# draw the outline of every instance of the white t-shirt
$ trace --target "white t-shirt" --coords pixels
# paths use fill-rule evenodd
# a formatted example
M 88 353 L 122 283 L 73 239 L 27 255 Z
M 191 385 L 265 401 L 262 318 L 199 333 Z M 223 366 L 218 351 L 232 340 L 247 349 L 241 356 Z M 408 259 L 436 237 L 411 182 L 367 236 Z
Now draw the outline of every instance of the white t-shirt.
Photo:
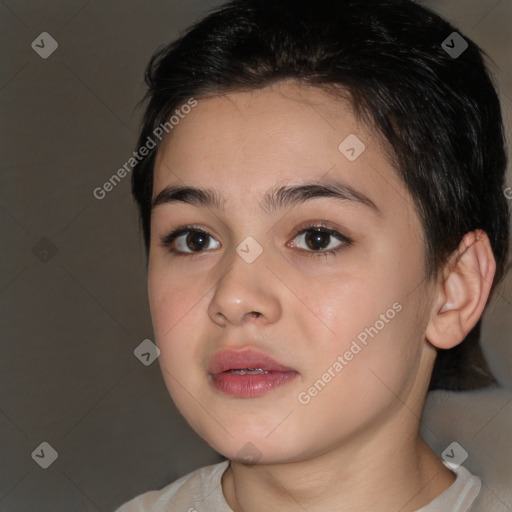
M 227 503 L 222 492 L 221 478 L 230 461 L 227 460 L 217 464 L 203 467 L 184 476 L 160 490 L 147 492 L 122 505 L 116 512 L 168 512 L 172 511 L 195 512 L 233 512 Z M 456 479 L 450 487 L 427 505 L 416 512 L 467 512 L 481 489 L 481 480 L 462 466 L 455 469 L 450 468 L 456 475 Z

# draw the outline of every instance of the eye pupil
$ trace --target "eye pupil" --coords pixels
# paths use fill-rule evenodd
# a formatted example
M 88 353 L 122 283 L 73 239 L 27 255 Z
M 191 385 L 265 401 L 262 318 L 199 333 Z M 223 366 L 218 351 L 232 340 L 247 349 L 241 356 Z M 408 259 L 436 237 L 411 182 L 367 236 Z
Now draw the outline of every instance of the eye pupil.
M 206 245 L 206 241 L 208 237 L 206 234 L 198 232 L 189 232 L 186 238 L 186 243 L 188 247 L 192 250 L 200 250 Z
M 326 231 L 317 230 L 315 231 L 309 231 L 306 235 L 305 240 L 309 248 L 316 250 L 322 249 L 328 245 L 329 241 L 330 233 L 324 232 Z M 315 244 L 320 244 L 320 247 L 315 246 Z

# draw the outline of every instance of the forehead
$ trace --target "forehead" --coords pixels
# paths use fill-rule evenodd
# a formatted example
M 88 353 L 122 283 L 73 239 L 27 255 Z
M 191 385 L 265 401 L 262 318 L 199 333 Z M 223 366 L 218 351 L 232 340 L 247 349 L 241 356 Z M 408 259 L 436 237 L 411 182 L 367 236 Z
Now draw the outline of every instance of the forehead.
M 398 193 L 403 199 L 407 194 L 387 156 L 381 141 L 374 133 L 357 121 L 348 102 L 342 99 L 335 99 L 318 88 L 301 86 L 291 83 L 281 83 L 271 87 L 248 92 L 235 92 L 220 96 L 197 100 L 198 104 L 183 118 L 164 139 L 158 151 L 154 174 L 153 198 L 168 185 L 186 185 L 222 189 L 231 202 L 248 207 L 247 196 L 262 197 L 277 184 L 299 184 L 307 181 L 327 179 L 344 183 L 371 197 L 374 187 L 387 188 L 388 199 Z
M 277 160 L 288 156 L 297 157 L 311 154 L 311 145 L 321 143 L 317 152 L 324 150 L 337 140 L 344 130 L 363 132 L 364 127 L 358 127 L 348 104 L 343 100 L 336 101 L 317 88 L 299 86 L 292 83 L 281 83 L 267 88 L 245 92 L 236 92 L 198 100 L 198 104 L 173 129 L 164 139 L 159 150 L 159 156 L 180 157 L 183 152 L 187 152 L 187 157 L 197 157 L 196 149 L 209 150 L 209 161 L 226 157 L 223 153 L 227 148 L 231 154 L 234 150 L 255 156 L 259 154 L 265 159 L 271 151 L 277 164 Z M 302 144 L 306 141 L 311 141 L 306 147 Z

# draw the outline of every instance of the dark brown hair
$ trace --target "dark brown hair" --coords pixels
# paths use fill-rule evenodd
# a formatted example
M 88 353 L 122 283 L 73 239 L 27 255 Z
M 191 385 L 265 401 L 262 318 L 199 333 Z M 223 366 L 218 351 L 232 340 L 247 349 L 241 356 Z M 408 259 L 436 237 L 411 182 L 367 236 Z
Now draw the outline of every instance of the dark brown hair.
M 412 196 L 425 233 L 425 261 L 427 278 L 433 278 L 459 244 L 464 234 L 479 228 L 488 234 L 497 264 L 494 288 L 504 274 L 509 242 L 509 208 L 503 192 L 505 187 L 506 153 L 499 99 L 482 58 L 482 50 L 453 26 L 428 9 L 408 0 L 232 0 L 216 10 L 190 28 L 183 36 L 157 52 L 147 66 L 148 101 L 138 144 L 140 148 L 160 125 L 166 122 L 177 108 L 192 97 L 196 99 L 238 91 L 254 90 L 287 79 L 318 87 L 335 94 L 348 95 L 356 116 L 379 133 L 394 161 L 397 173 Z M 439 350 L 431 382 L 431 389 L 467 389 L 486 386 L 495 382 L 487 367 L 479 346 L 480 321 L 463 343 L 447 351 Z M 153 171 L 158 145 L 133 168 L 132 191 L 138 205 L 146 252 L 149 257 Z M 450 54 L 442 43 L 448 39 L 453 47 L 453 31 L 469 46 L 459 55 Z

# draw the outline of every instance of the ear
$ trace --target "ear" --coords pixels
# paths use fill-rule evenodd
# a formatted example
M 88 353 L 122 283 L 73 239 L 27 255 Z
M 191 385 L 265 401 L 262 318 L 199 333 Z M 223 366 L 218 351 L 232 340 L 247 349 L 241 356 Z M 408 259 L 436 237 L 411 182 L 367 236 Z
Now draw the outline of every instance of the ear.
M 426 331 L 426 337 L 431 344 L 440 349 L 449 349 L 459 344 L 477 323 L 483 312 L 489 296 L 496 269 L 496 265 L 489 239 L 486 233 L 481 230 L 466 233 L 458 248 L 452 255 L 443 272 L 443 276 Z

